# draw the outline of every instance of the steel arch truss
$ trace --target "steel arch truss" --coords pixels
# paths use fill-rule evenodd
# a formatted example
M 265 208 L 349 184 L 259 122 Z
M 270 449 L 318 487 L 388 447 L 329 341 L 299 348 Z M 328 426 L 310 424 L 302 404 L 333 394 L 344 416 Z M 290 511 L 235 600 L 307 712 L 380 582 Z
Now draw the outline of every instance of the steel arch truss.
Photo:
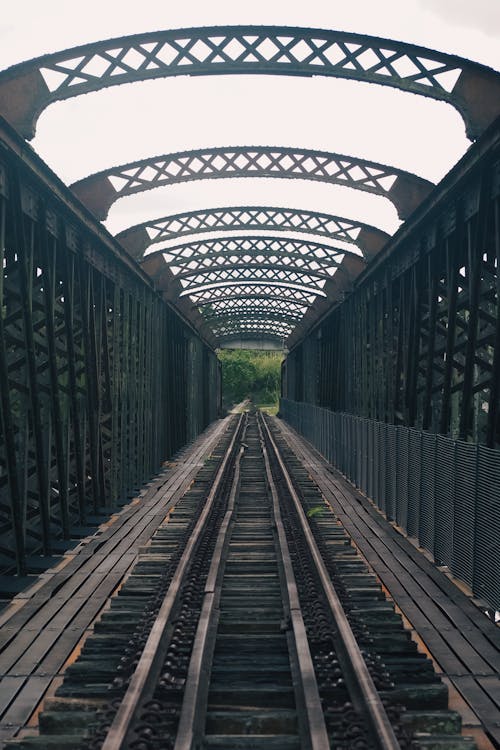
M 286 338 L 301 320 L 311 305 L 315 303 L 319 297 L 324 297 L 325 279 L 287 269 L 262 265 L 254 267 L 239 266 L 214 270 L 201 274 L 197 274 L 181 280 L 182 288 L 181 297 L 188 295 L 209 327 L 218 338 L 229 333 L 248 333 L 252 322 L 251 330 L 262 335 L 272 333 L 282 339 L 286 327 Z
M 219 262 L 233 256 L 244 257 L 270 257 L 277 256 L 299 262 L 304 261 L 311 264 L 311 270 L 320 267 L 328 268 L 337 266 L 347 251 L 343 249 L 337 249 L 332 246 L 307 240 L 297 240 L 292 238 L 275 236 L 250 236 L 223 237 L 216 239 L 209 239 L 198 242 L 192 242 L 162 250 L 156 251 L 162 254 L 166 262 L 181 269 L 188 268 L 202 268 Z
M 262 147 L 224 147 L 180 152 L 156 156 L 111 168 L 89 176 L 75 183 L 71 187 L 78 197 L 102 220 L 106 218 L 113 203 L 122 197 L 158 187 L 196 180 L 236 177 L 256 177 L 304 179 L 346 186 L 389 198 L 395 206 L 401 219 L 406 218 L 429 193 L 433 187 L 431 183 L 410 173 L 378 163 L 345 155 L 316 150 L 266 146 Z
M 280 312 L 267 307 L 262 309 L 260 305 L 258 307 L 242 306 L 235 311 L 227 311 L 221 314 L 212 316 L 209 323 L 215 334 L 220 340 L 222 336 L 247 333 L 251 330 L 257 335 L 272 335 L 280 338 L 290 336 L 299 319 L 295 316 Z
M 214 232 L 251 231 L 257 230 L 287 232 L 296 232 L 314 235 L 329 239 L 358 245 L 365 258 L 375 255 L 389 239 L 389 235 L 375 227 L 346 218 L 324 213 L 299 209 L 264 206 L 234 206 L 232 207 L 210 208 L 167 216 L 141 223 L 119 233 L 115 236 L 134 258 L 140 259 L 151 245 L 192 235 Z
M 284 304 L 299 305 L 310 307 L 316 299 L 316 293 L 308 290 L 300 290 L 292 289 L 283 284 L 248 283 L 228 285 L 223 287 L 195 292 L 191 291 L 189 297 L 193 303 L 205 312 L 209 308 L 218 304 L 229 302 L 243 298 L 258 300 L 281 300 Z
M 264 336 L 273 338 L 286 339 L 293 330 L 293 326 L 283 322 L 279 319 L 265 319 L 262 317 L 250 317 L 246 319 L 239 318 L 233 321 L 229 320 L 220 323 L 215 329 L 216 336 L 222 341 L 225 337 L 252 333 L 260 337 Z
M 145 256 L 142 265 L 170 300 L 178 299 L 184 306 L 189 298 L 210 329 L 218 336 L 218 319 L 224 318 L 227 312 L 233 313 L 231 323 L 235 325 L 234 312 L 258 314 L 272 312 L 274 320 L 277 312 L 295 327 L 313 305 L 318 314 L 328 302 L 339 296 L 366 265 L 361 256 L 345 249 L 312 241 L 280 236 L 252 235 L 228 236 L 209 238 L 160 249 Z M 281 307 L 269 308 L 269 299 Z M 341 277 L 338 284 L 337 271 Z
M 258 74 L 338 77 L 381 84 L 448 102 L 458 109 L 465 121 L 469 137 L 476 137 L 499 113 L 499 75 L 490 69 L 460 58 L 417 46 L 359 34 L 317 29 L 255 26 L 221 26 L 152 32 L 102 41 L 43 56 L 12 67 L 3 73 L 0 80 L 0 110 L 17 129 L 28 137 L 33 136 L 37 115 L 52 102 L 123 83 L 177 75 Z
M 343 261 L 346 253 L 327 245 L 282 237 L 262 236 L 232 236 L 185 244 L 147 255 L 143 266 L 150 269 L 157 280 L 167 279 L 167 286 L 176 284 L 179 298 L 189 297 L 194 301 L 199 292 L 208 293 L 207 302 L 197 308 L 215 336 L 220 337 L 221 321 L 227 321 L 229 315 L 233 334 L 238 319 L 248 325 L 249 318 L 262 325 L 261 334 L 268 330 L 269 321 L 279 321 L 277 328 L 281 331 L 285 322 L 288 327 L 288 336 L 310 306 L 301 304 L 304 292 L 310 294 L 313 305 L 319 297 L 325 297 L 324 286 L 331 280 Z M 288 300 L 273 300 L 273 304 L 262 294 L 251 299 L 243 291 L 243 287 L 254 284 L 266 285 L 272 288 L 287 288 Z M 215 302 L 212 294 L 228 287 L 239 290 L 238 298 Z M 157 261 L 164 259 L 169 276 L 165 276 L 164 266 Z
M 293 271 L 303 275 L 309 274 L 315 277 L 327 279 L 334 275 L 346 252 L 323 244 L 278 237 L 228 237 L 202 242 L 190 243 L 171 248 L 164 252 L 160 251 L 170 269 L 178 280 L 190 279 L 201 274 L 209 274 L 238 268 L 242 273 L 246 270 L 252 271 L 260 268 Z
M 182 296 L 189 294 L 192 289 L 211 288 L 231 282 L 246 283 L 258 282 L 277 283 L 284 283 L 294 288 L 310 289 L 316 293 L 322 290 L 327 276 L 302 273 L 294 269 L 286 269 L 280 266 L 271 266 L 263 264 L 256 264 L 249 267 L 242 263 L 232 267 L 211 270 L 204 273 L 198 273 L 182 278 L 180 282 L 183 290 Z
M 286 303 L 281 299 L 273 299 L 265 298 L 258 301 L 247 296 L 224 302 L 220 302 L 209 304 L 199 308 L 205 319 L 209 323 L 214 320 L 241 315 L 247 315 L 258 310 L 259 314 L 269 314 L 282 320 L 286 320 L 294 322 L 298 322 L 307 310 L 307 306 L 297 303 L 290 302 Z

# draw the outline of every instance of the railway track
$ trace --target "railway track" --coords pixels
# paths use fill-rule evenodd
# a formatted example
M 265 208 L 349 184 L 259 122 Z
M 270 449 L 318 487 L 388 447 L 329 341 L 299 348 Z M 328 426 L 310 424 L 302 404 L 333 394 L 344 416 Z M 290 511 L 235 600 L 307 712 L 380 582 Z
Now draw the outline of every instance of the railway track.
M 380 585 L 358 553 L 302 466 L 267 419 L 257 412 L 231 418 L 230 428 L 192 485 L 140 555 L 137 564 L 84 645 L 79 659 L 69 667 L 56 696 L 47 700 L 40 718 L 40 735 L 9 742 L 8 748 L 175 750 L 228 749 L 277 750 L 370 749 L 471 750 L 475 743 L 460 735 L 460 716 L 447 709 L 447 690 L 434 673 L 431 662 L 418 651 Z

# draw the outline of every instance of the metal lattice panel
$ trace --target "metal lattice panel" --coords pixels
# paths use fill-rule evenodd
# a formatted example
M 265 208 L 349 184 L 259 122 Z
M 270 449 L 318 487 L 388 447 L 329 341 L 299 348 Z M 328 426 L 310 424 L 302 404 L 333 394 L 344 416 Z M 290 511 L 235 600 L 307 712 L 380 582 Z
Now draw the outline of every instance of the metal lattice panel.
M 321 279 L 315 279 L 309 276 L 303 277 L 293 271 L 287 272 L 280 270 L 261 268 L 257 268 L 244 274 L 240 268 L 233 271 L 221 271 L 220 273 L 207 275 L 200 274 L 191 281 L 184 280 L 180 283 L 183 288 L 180 296 L 192 295 L 205 290 L 218 288 L 226 285 L 259 284 L 285 286 L 293 291 L 313 292 L 317 295 L 326 296 L 322 290 L 325 281 Z
M 212 303 L 208 303 L 204 306 L 199 306 L 200 311 L 207 322 L 222 315 L 232 315 L 245 314 L 250 310 L 258 309 L 261 313 L 271 313 L 275 316 L 295 321 L 299 321 L 307 310 L 307 306 L 300 304 L 288 302 L 284 302 L 280 299 L 257 298 L 258 300 L 249 296 L 244 296 L 232 300 L 220 301 Z
M 375 162 L 340 154 L 308 149 L 295 149 L 283 147 L 241 147 L 237 146 L 179 152 L 157 156 L 114 167 L 89 176 L 75 183 L 71 187 L 78 197 L 101 219 L 105 219 L 111 206 L 118 198 L 148 190 L 157 187 L 195 180 L 237 177 L 260 177 L 314 180 L 353 188 L 389 198 L 397 208 L 400 218 L 405 218 L 429 193 L 434 185 L 413 174 Z
M 354 257 L 363 265 L 358 255 L 323 244 L 290 239 L 286 237 L 260 236 L 221 237 L 188 243 L 150 253 L 143 259 L 143 265 L 155 280 L 159 289 L 166 289 L 170 299 L 190 297 L 195 302 L 200 291 L 204 292 L 205 305 L 197 305 L 202 318 L 215 333 L 213 315 L 214 293 L 223 288 L 252 284 L 265 284 L 272 287 L 287 288 L 287 300 L 280 299 L 282 309 L 296 298 L 294 320 L 298 324 L 308 308 L 317 298 L 319 293 L 324 299 L 323 288 L 333 277 L 346 255 Z M 262 312 L 266 307 L 267 297 L 255 294 L 251 302 L 247 295 L 242 296 L 255 309 Z M 311 302 L 304 306 L 302 296 L 304 291 L 312 293 Z M 219 301 L 217 310 L 221 311 L 228 303 Z M 343 275 L 349 276 L 348 269 L 342 269 Z M 291 319 L 286 310 L 286 319 Z
M 314 284 L 317 279 L 328 279 L 334 274 L 336 267 L 325 268 L 318 264 L 310 263 L 302 259 L 294 262 L 290 257 L 284 259 L 277 255 L 266 256 L 260 255 L 255 257 L 251 256 L 234 256 L 230 258 L 219 256 L 200 264 L 199 269 L 181 269 L 177 270 L 178 266 L 170 266 L 178 280 L 190 280 L 196 277 L 211 277 L 212 274 L 216 275 L 225 274 L 225 278 L 230 278 L 227 274 L 239 270 L 244 278 L 251 272 L 257 272 L 260 278 L 260 270 L 267 270 L 286 271 L 290 274 L 295 272 L 297 279 L 301 276 L 306 283 L 310 277 Z
M 257 335 L 269 335 L 283 339 L 286 339 L 290 334 L 293 327 L 279 320 L 272 320 L 274 319 L 265 320 L 258 318 L 251 318 L 241 320 L 224 322 L 214 328 L 219 338 L 226 336 L 243 334 L 251 332 Z
M 208 408 L 187 364 L 189 340 L 193 339 L 204 358 L 197 371 L 211 393 L 216 393 L 215 354 L 174 311 L 164 304 L 146 277 L 91 220 L 83 222 L 69 191 L 54 198 L 61 185 L 50 181 L 50 175 L 33 169 L 34 156 L 28 151 L 21 160 L 22 139 L 17 139 L 15 152 L 2 130 L 1 188 L 8 186 L 7 196 L 0 187 L 0 255 L 2 262 L 0 302 L 0 573 L 28 574 L 34 557 L 53 554 L 91 516 L 113 508 L 157 469 L 165 459 L 216 417 L 215 406 Z
M 229 258 L 259 258 L 263 259 L 280 258 L 283 263 L 298 265 L 304 267 L 305 263 L 309 270 L 328 269 L 335 269 L 342 260 L 347 251 L 343 249 L 337 249 L 329 245 L 302 240 L 272 236 L 240 236 L 219 238 L 214 240 L 208 239 L 201 242 L 192 242 L 162 250 L 156 252 L 162 254 L 167 264 L 183 270 L 188 269 L 196 269 L 227 262 Z M 148 253 L 148 258 L 154 253 Z
M 249 305 L 250 306 L 242 307 L 235 311 L 220 311 L 216 314 L 213 314 L 207 319 L 214 330 L 218 330 L 221 325 L 229 324 L 234 325 L 240 322 L 251 320 L 264 322 L 275 321 L 278 323 L 286 325 L 292 330 L 297 320 L 297 316 L 277 312 L 272 309 Z
M 123 83 L 167 76 L 256 73 L 273 75 L 332 76 L 376 83 L 446 101 L 456 107 L 465 119 L 471 137 L 477 135 L 498 113 L 498 102 L 494 100 L 499 81 L 492 70 L 460 58 L 413 45 L 352 33 L 300 28 L 252 26 L 222 26 L 153 32 L 98 42 L 51 54 L 14 66 L 3 73 L 0 83 L 0 107 L 18 128 L 28 136 L 33 134 L 37 115 L 51 102 Z M 484 103 L 469 95 L 470 87 L 475 81 L 485 90 Z M 27 91 L 22 103 L 11 101 L 12 89 Z
M 287 269 L 278 264 L 272 265 L 255 261 L 254 264 L 234 264 L 234 266 L 217 268 L 216 266 L 207 271 L 180 275 L 180 284 L 186 292 L 189 288 L 235 281 L 239 283 L 258 281 L 271 281 L 285 283 L 289 285 L 296 285 L 313 290 L 321 289 L 328 276 L 324 274 L 309 274 L 293 268 Z
M 315 301 L 316 294 L 307 290 L 294 290 L 283 284 L 270 285 L 265 283 L 235 284 L 208 290 L 202 290 L 196 293 L 191 291 L 189 295 L 190 299 L 195 303 L 200 306 L 204 304 L 213 304 L 219 302 L 236 299 L 244 296 L 253 299 L 270 299 L 275 298 L 287 302 L 309 306 Z
M 141 258 L 148 247 L 154 244 L 186 236 L 221 231 L 264 230 L 298 232 L 359 245 L 365 237 L 370 238 L 370 245 L 381 247 L 390 238 L 387 234 L 372 226 L 346 218 L 324 213 L 290 208 L 263 206 L 238 206 L 234 207 L 212 208 L 176 214 L 147 221 L 129 228 L 119 233 L 116 237 L 129 251 L 134 257 Z M 366 244 L 361 248 L 368 255 Z

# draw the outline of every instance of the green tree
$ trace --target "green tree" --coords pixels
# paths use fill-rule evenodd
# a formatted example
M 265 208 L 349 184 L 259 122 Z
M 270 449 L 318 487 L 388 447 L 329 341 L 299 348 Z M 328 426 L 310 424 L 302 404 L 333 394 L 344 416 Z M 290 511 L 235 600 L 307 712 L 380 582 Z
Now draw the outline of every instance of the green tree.
M 277 402 L 279 395 L 281 362 L 283 358 L 282 354 L 278 352 L 266 352 L 246 350 L 222 350 L 217 352 L 222 364 L 223 400 L 226 406 L 238 403 L 248 397 L 257 403 L 273 404 Z

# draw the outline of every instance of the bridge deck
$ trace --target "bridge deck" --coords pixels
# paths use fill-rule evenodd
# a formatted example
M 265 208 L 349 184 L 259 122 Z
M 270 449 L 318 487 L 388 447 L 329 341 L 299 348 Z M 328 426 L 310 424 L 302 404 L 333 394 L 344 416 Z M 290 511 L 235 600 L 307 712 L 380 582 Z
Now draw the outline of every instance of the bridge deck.
M 76 658 L 82 640 L 136 559 L 139 548 L 147 542 L 164 518 L 170 507 L 190 484 L 196 472 L 223 432 L 228 421 L 222 420 L 211 427 L 168 468 L 146 486 L 140 494 L 142 502 L 133 502 L 92 537 L 84 541 L 53 569 L 41 575 L 30 589 L 18 595 L 0 616 L 0 672 L 2 688 L 0 702 L 0 744 L 24 727 L 21 734 L 34 732 L 37 724 L 37 708 L 45 694 L 52 694 L 61 681 L 65 666 Z M 314 449 L 284 423 L 277 421 L 289 445 L 303 463 L 359 549 L 380 579 L 406 620 L 420 646 L 429 652 L 450 690 L 451 706 L 462 713 L 465 733 L 476 736 L 479 750 L 491 750 L 492 746 L 481 732 L 483 726 L 500 745 L 500 630 L 482 614 L 472 600 L 391 525 L 383 517 L 370 502 L 334 471 Z
M 458 710 L 465 710 L 464 727 L 468 734 L 476 734 L 482 724 L 500 746 L 500 629 L 481 613 L 470 597 L 383 517 L 373 504 L 332 468 L 318 452 L 289 426 L 280 421 L 280 427 L 291 448 L 308 468 L 312 477 L 361 552 L 381 580 L 413 631 L 414 636 L 428 651 L 449 687 L 452 702 Z

